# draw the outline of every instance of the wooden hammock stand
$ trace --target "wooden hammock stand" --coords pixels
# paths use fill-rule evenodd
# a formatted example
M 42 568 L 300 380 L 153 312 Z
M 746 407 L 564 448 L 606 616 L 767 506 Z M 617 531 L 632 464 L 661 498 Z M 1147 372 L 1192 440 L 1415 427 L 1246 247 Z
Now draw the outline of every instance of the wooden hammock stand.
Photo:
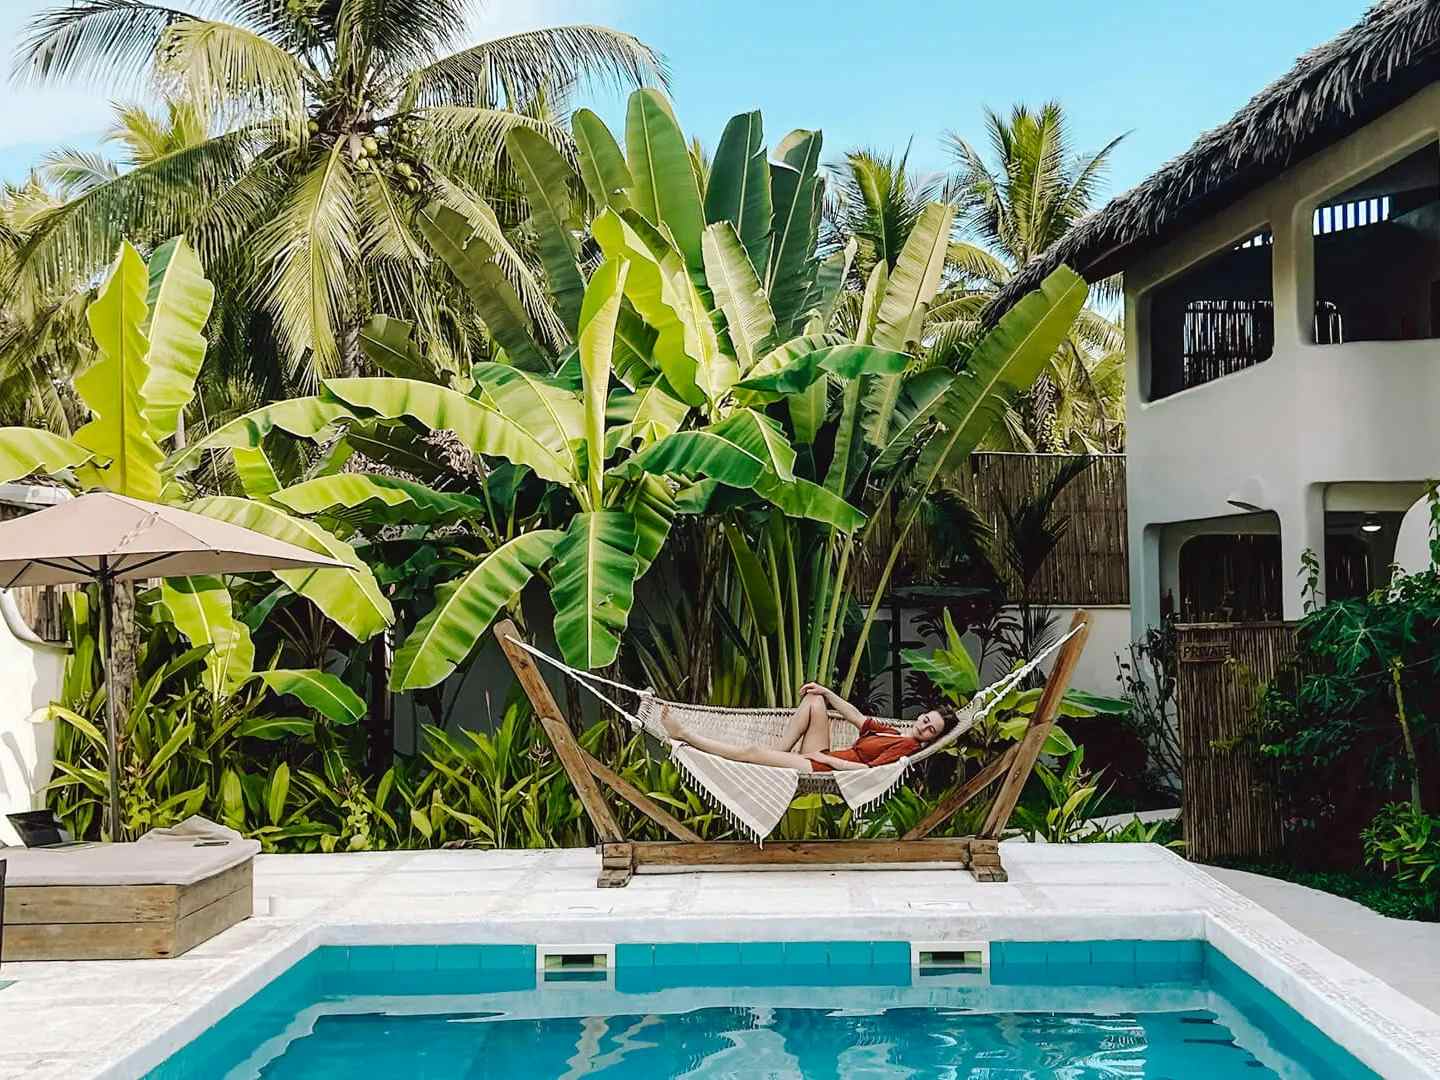
M 1024 736 L 945 796 L 927 816 L 898 840 L 776 841 L 759 846 L 745 841 L 706 841 L 581 746 L 530 655 L 509 639 L 522 639 L 511 620 L 500 621 L 494 631 L 578 795 L 596 833 L 602 864 L 598 887 L 624 887 L 635 874 L 779 867 L 873 868 L 941 865 L 970 871 L 979 882 L 1007 881 L 998 844 L 1049 734 L 1088 635 L 1088 614 L 1079 610 L 1070 625 L 1080 630 L 1060 650 Z M 978 836 L 933 839 L 930 834 L 997 781 L 1001 782 Z M 627 840 L 601 791 L 602 785 L 661 827 L 673 840 L 646 842 Z

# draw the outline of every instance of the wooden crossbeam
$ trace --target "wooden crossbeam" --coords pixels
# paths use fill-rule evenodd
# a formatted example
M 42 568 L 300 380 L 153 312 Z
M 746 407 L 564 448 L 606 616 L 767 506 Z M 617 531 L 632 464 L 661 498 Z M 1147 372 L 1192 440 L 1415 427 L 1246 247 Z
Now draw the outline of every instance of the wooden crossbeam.
M 961 869 L 972 866 L 972 855 L 978 854 L 986 866 L 999 866 L 998 846 L 992 841 L 977 841 L 972 838 L 939 838 L 900 842 L 893 840 L 767 841 L 763 847 L 744 841 L 712 841 L 696 843 L 665 841 L 600 845 L 605 866 L 626 862 L 638 872 L 646 868 L 704 868 L 821 865 L 845 866 L 897 864 L 945 863 Z
M 632 806 L 664 829 L 677 840 L 691 842 L 703 842 L 701 837 L 607 766 L 581 748 L 580 752 L 590 772 Z
M 1010 769 L 1019 752 L 1019 745 L 1015 744 L 989 763 L 984 768 L 939 802 L 925 818 L 905 834 L 902 838 L 906 842 L 922 839 L 938 828 Z

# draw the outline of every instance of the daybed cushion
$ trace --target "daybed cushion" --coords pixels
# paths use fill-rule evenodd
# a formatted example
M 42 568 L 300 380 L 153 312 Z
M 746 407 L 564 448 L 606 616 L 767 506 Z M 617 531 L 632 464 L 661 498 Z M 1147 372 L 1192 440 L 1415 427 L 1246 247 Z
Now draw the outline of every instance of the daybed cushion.
M 260 850 L 259 842 L 247 839 L 233 839 L 223 846 L 197 847 L 194 839 L 167 838 L 116 844 L 102 844 L 52 849 L 0 848 L 0 855 L 8 864 L 6 887 L 81 886 L 191 885 L 251 860 Z

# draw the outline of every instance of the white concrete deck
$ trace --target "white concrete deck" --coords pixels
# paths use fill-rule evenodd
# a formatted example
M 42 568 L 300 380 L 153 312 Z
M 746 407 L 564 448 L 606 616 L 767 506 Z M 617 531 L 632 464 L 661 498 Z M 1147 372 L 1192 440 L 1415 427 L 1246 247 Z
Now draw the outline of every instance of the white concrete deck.
M 935 871 L 747 872 L 637 877 L 625 890 L 596 890 L 598 859 L 591 851 L 418 852 L 262 857 L 257 861 L 256 916 L 177 960 L 4 965 L 0 979 L 16 981 L 0 991 L 0 1078 L 137 1077 L 154 1066 L 317 945 L 489 942 L 588 943 L 689 940 L 896 938 L 917 941 L 1133 938 L 1206 939 L 1386 1078 L 1440 1077 L 1440 1017 L 1304 935 L 1271 912 L 1165 850 L 1149 845 L 1005 845 L 1009 884 L 977 884 L 967 873 Z

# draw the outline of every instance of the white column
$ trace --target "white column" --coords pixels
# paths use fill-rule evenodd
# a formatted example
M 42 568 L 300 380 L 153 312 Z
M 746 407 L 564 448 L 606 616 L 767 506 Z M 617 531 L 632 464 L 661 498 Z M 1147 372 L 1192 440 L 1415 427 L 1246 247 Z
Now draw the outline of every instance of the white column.
M 1129 523 L 1129 572 L 1131 625 L 1132 639 L 1138 640 L 1149 627 L 1159 626 L 1161 619 L 1161 593 L 1160 527 L 1132 518 Z
M 1323 486 L 1311 485 L 1301 491 L 1293 501 L 1276 507 L 1281 527 L 1281 536 L 1283 617 L 1288 620 L 1300 619 L 1305 613 L 1304 578 L 1302 574 L 1302 557 L 1307 550 L 1314 552 L 1318 560 L 1319 603 L 1324 604 L 1325 570 L 1325 532 Z

